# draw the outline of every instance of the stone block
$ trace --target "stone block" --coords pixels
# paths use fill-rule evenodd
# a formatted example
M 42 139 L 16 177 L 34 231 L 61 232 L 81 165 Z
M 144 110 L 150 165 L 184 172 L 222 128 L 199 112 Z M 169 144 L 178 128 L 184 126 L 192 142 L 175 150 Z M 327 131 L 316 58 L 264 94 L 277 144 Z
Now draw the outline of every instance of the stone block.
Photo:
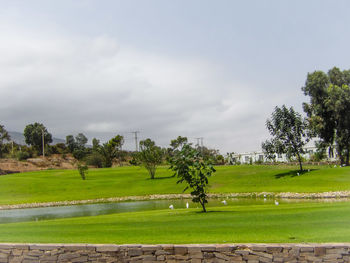
M 300 250 L 300 252 L 314 252 L 314 247 L 301 247 Z
M 201 249 L 201 251 L 206 252 L 212 252 L 216 251 L 216 247 L 214 246 L 203 246 Z
M 157 261 L 164 261 L 165 260 L 165 256 L 164 255 L 161 255 L 157 256 L 156 260 L 157 258 Z
M 267 252 L 269 253 L 280 252 L 282 251 L 282 247 L 280 246 L 268 246 L 266 249 Z
M 141 249 L 137 249 L 134 248 L 130 249 L 129 248 L 128 255 L 129 256 L 133 257 L 135 256 L 139 256 L 143 254 Z
M 96 248 L 96 252 L 115 252 L 119 251 L 119 246 L 115 245 L 108 245 L 104 246 L 97 246 Z
M 191 253 L 189 254 L 189 258 L 194 259 L 203 259 L 203 255 L 202 252 L 199 252 L 195 253 Z
M 71 260 L 80 256 L 79 254 L 71 253 L 63 253 L 65 254 L 60 254 L 58 257 L 58 261 L 67 260 Z
M 252 251 L 251 254 L 256 255 L 260 257 L 271 259 L 273 258 L 273 255 L 268 253 L 262 252 L 260 252 Z
M 188 251 L 186 246 L 174 246 L 174 254 L 177 255 L 186 255 Z
M 80 256 L 82 257 L 75 258 L 70 261 L 73 263 L 89 262 L 88 261 L 88 257 L 86 256 Z

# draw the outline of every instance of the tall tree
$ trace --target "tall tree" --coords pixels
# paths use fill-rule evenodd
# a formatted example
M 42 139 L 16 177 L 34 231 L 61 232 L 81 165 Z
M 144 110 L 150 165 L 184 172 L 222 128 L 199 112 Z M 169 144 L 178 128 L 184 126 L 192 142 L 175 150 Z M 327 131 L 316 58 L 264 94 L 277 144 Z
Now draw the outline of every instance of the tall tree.
M 301 154 L 305 153 L 303 148 L 309 140 L 308 136 L 306 133 L 307 125 L 306 121 L 302 118 L 300 114 L 295 111 L 292 107 L 288 109 L 284 104 L 281 108 L 275 106 L 275 109 L 271 116 L 271 119 L 267 119 L 266 125 L 273 139 L 265 141 L 262 145 L 262 148 L 266 155 L 270 158 L 276 153 L 279 154 L 286 154 L 288 158 L 296 157 L 299 163 L 300 171 L 302 171 L 302 161 Z
M 319 144 L 324 149 L 328 147 L 331 152 L 333 148 L 334 143 L 339 157 L 341 164 L 345 164 L 349 165 L 350 139 L 350 117 L 349 113 L 350 103 L 350 91 L 349 87 L 350 81 L 350 70 L 341 71 L 339 68 L 333 67 L 327 74 L 321 71 L 316 71 L 307 75 L 307 79 L 305 85 L 302 89 L 305 95 L 310 97 L 309 103 L 303 103 L 304 110 L 307 114 L 312 132 L 316 136 L 321 140 Z
M 88 142 L 88 138 L 82 133 L 77 133 L 79 134 L 75 137 L 75 141 L 76 143 L 78 148 L 85 148 L 86 143 Z
M 73 152 L 76 148 L 76 143 L 73 135 L 67 135 L 66 138 L 66 143 L 68 150 L 69 148 L 70 153 L 74 153 Z
M 33 147 L 37 152 L 39 155 L 42 151 L 43 147 L 45 147 L 45 145 L 47 145 L 52 142 L 52 135 L 48 132 L 46 128 L 43 124 L 35 122 L 34 124 L 30 124 L 25 127 L 24 132 L 25 142 L 29 145 L 33 146 Z M 43 138 L 41 137 L 44 137 L 44 146 L 43 143 Z
M 163 157 L 163 152 L 161 148 L 155 145 L 155 142 L 148 138 L 148 139 L 140 141 L 140 150 L 137 154 L 136 157 L 140 164 L 145 167 L 149 173 L 151 179 L 155 179 L 155 173 L 158 165 L 162 163 Z
M 1 126 L 0 124 L 0 157 L 1 159 L 4 151 L 4 141 L 9 141 L 10 139 L 10 137 L 7 131 L 2 124 Z

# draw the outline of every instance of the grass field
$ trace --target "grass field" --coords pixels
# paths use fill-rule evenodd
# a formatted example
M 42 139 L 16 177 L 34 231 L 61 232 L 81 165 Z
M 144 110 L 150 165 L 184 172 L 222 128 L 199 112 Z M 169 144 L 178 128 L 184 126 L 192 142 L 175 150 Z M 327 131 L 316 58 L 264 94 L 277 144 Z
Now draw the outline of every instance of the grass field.
M 98 216 L 20 223 L 0 224 L 0 242 L 81 243 L 113 243 L 120 244 L 141 243 L 145 244 L 168 243 L 218 243 L 251 242 L 275 243 L 284 242 L 350 242 L 350 202 L 340 203 L 305 203 L 269 205 L 230 206 L 210 208 L 208 213 L 204 214 L 195 209 L 181 209 L 126 213 Z
M 176 185 L 176 178 L 171 177 L 172 173 L 167 167 L 162 167 L 157 170 L 156 179 L 150 180 L 145 169 L 137 167 L 122 167 L 120 168 L 98 169 L 90 169 L 87 176 L 87 180 L 83 181 L 76 170 L 49 170 L 0 176 L 0 204 L 12 204 L 71 200 L 78 200 L 124 196 L 130 196 L 156 194 L 181 193 L 185 185 Z M 245 192 L 310 192 L 341 191 L 350 190 L 350 167 L 332 168 L 327 166 L 308 167 L 311 171 L 296 177 L 297 166 L 254 166 L 242 165 L 240 166 L 227 166 L 217 167 L 217 171 L 210 181 L 211 188 L 209 192 L 216 193 Z

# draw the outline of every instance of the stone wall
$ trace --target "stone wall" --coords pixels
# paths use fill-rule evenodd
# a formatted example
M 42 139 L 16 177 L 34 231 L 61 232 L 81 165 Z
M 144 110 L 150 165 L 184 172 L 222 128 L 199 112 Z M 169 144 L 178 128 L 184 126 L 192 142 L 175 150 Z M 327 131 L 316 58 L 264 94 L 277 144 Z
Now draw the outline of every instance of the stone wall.
M 348 244 L 241 244 L 207 245 L 96 245 L 74 244 L 0 244 L 0 262 L 19 262 L 23 263 L 38 262 L 148 262 L 245 262 L 249 263 L 270 262 L 350 262 L 350 243 Z

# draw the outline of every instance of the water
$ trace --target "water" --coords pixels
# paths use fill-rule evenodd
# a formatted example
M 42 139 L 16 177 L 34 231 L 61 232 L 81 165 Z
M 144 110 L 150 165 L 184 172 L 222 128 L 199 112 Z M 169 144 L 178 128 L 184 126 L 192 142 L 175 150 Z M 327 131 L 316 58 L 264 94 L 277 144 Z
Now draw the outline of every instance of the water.
M 169 205 L 173 205 L 175 209 L 186 207 L 186 202 L 188 202 L 190 208 L 196 208 L 200 209 L 200 205 L 193 203 L 189 200 L 181 199 L 183 200 L 159 200 L 139 201 L 135 201 L 112 203 L 88 204 L 84 205 L 58 206 L 54 207 L 32 208 L 18 209 L 0 210 L 0 223 L 7 223 L 31 221 L 37 221 L 51 219 L 66 218 L 90 216 L 102 215 L 127 212 L 132 212 L 154 210 L 169 209 Z M 251 205 L 274 204 L 274 199 L 250 198 L 232 198 L 230 199 L 226 199 L 228 205 L 235 205 L 242 206 Z M 324 202 L 345 201 L 349 201 L 349 199 L 279 199 L 279 204 L 298 202 Z M 206 207 L 225 206 L 221 201 L 224 199 L 211 199 Z

